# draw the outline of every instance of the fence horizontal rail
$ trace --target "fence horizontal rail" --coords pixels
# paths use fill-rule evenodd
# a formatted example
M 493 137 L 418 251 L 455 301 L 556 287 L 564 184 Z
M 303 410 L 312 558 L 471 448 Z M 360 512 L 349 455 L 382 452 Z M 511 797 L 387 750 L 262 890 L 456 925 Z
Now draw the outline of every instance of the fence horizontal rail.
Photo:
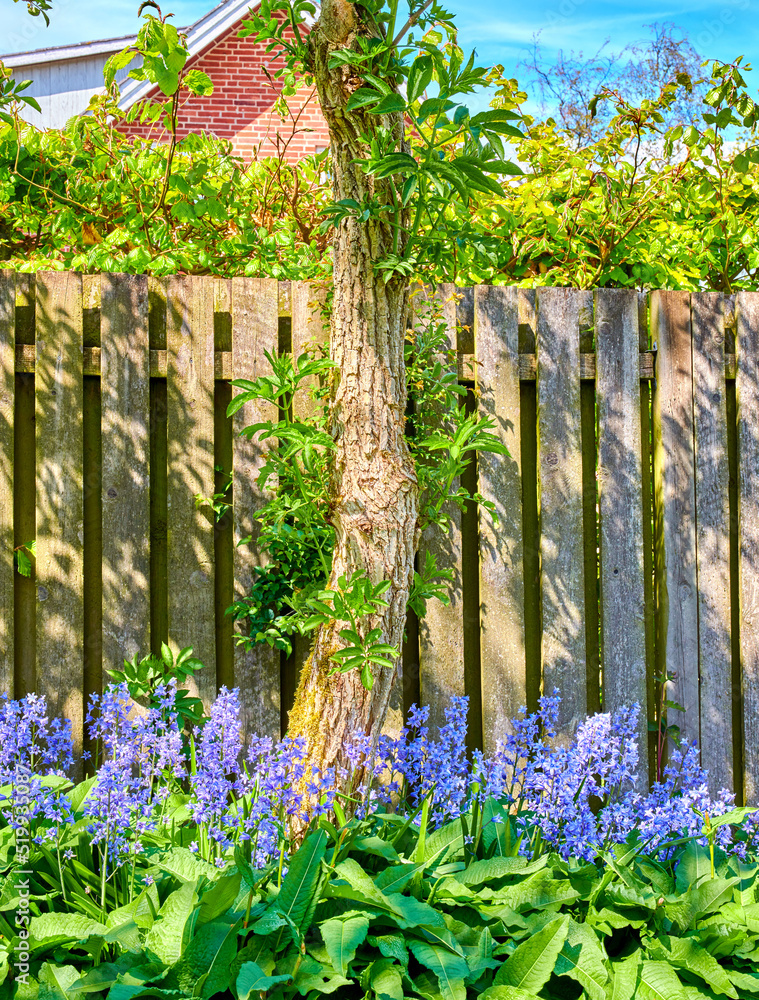
M 422 623 L 410 614 L 391 726 L 412 701 L 428 702 L 436 725 L 451 694 L 468 694 L 473 743 L 490 747 L 505 734 L 520 705 L 534 706 L 541 690 L 562 689 L 564 735 L 585 712 L 641 703 L 642 783 L 651 775 L 653 740 L 646 725 L 661 714 L 661 697 L 683 706 L 668 713 L 685 738 L 698 740 L 715 789 L 724 785 L 751 803 L 759 797 L 759 295 L 509 288 L 445 286 L 413 300 L 414 324 L 432 307 L 445 324 L 469 411 L 491 417 L 509 456 L 483 454 L 468 467 L 461 484 L 495 504 L 498 523 L 473 506 L 453 511 L 447 536 L 424 533 L 420 556 L 431 550 L 454 576 L 451 606 L 431 603 Z M 79 741 L 83 738 L 83 704 L 122 658 L 160 645 L 191 646 L 208 667 L 199 676 L 199 692 L 207 701 L 222 683 L 241 687 L 247 728 L 274 735 L 282 730 L 308 643 L 299 639 L 289 659 L 266 646 L 238 647 L 226 608 L 248 592 L 266 554 L 258 546 L 260 447 L 236 432 L 269 416 L 263 403 L 226 416 L 234 378 L 252 379 L 268 371 L 263 352 L 300 352 L 326 341 L 323 288 L 264 280 L 50 273 L 29 276 L 0 271 L 0 690 L 13 695 L 35 690 L 47 694 L 52 711 L 70 715 Z M 219 522 L 201 502 L 230 483 L 232 507 Z M 35 540 L 37 563 L 28 579 L 14 569 L 13 552 Z M 295 401 L 303 417 L 310 403 Z
M 15 351 L 15 372 L 34 374 L 36 363 L 36 345 L 18 344 Z M 230 381 L 237 377 L 234 373 L 232 351 L 218 351 L 214 352 L 214 376 L 216 381 Z M 168 351 L 152 349 L 149 353 L 149 377 L 167 378 L 168 369 Z M 84 347 L 83 352 L 83 375 L 99 377 L 101 373 L 101 349 L 97 347 Z M 521 381 L 535 381 L 537 377 L 537 356 L 533 354 L 519 354 L 519 377 Z M 596 379 L 596 361 L 594 353 L 580 354 L 580 379 L 592 381 Z M 459 376 L 462 380 L 473 378 L 475 355 L 457 352 L 457 364 Z M 651 379 L 655 377 L 654 369 L 655 353 L 650 351 L 640 352 L 640 379 Z M 735 355 L 730 355 L 725 358 L 725 372 L 727 378 L 735 378 Z

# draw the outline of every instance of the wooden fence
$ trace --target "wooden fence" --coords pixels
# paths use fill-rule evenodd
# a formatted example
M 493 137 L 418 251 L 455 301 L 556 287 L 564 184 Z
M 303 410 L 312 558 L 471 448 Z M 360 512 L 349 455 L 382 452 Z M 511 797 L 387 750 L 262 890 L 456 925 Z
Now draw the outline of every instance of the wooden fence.
M 438 292 L 471 406 L 494 417 L 510 457 L 485 454 L 466 473 L 466 484 L 496 503 L 498 523 L 472 509 L 456 516 L 450 535 L 422 539 L 455 574 L 451 607 L 432 602 L 422 624 L 410 615 L 395 713 L 421 697 L 438 721 L 451 693 L 470 695 L 473 743 L 491 746 L 523 704 L 534 705 L 541 688 L 562 690 L 562 727 L 568 731 L 587 712 L 637 701 L 644 706 L 641 735 L 654 712 L 655 677 L 672 673 L 668 696 L 685 708 L 669 714 L 688 739 L 698 739 L 715 787 L 733 787 L 746 802 L 759 799 L 759 293 L 707 294 L 446 287 Z M 33 278 L 0 271 L 0 688 L 8 693 L 45 692 L 52 712 L 67 714 L 81 739 L 84 700 L 102 684 L 103 670 L 166 639 L 175 650 L 189 644 L 209 666 L 199 677 L 200 693 L 208 700 L 221 683 L 242 688 L 247 728 L 276 735 L 286 720 L 303 648 L 288 660 L 266 647 L 236 648 L 225 608 L 248 588 L 261 555 L 255 543 L 259 449 L 234 431 L 268 416 L 264 407 L 247 406 L 231 421 L 225 416 L 233 378 L 255 378 L 267 369 L 263 351 L 300 350 L 324 336 L 316 291 L 307 285 L 247 279 L 168 278 L 46 273 Z M 212 495 L 228 474 L 232 476 L 233 512 L 218 524 L 193 498 Z M 12 550 L 36 537 L 36 570 L 31 579 L 14 572 Z

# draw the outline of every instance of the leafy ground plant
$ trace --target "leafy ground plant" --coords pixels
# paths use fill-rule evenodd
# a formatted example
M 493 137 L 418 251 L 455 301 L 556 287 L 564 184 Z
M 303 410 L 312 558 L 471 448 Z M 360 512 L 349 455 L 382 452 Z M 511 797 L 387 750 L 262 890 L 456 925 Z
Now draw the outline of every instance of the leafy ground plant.
M 445 725 L 434 739 L 427 730 L 425 709 L 414 709 L 402 734 L 376 746 L 357 738 L 347 754 L 351 771 L 336 794 L 336 774 L 307 772 L 303 743 L 255 738 L 243 748 L 236 692 L 222 690 L 187 759 L 182 750 L 172 683 L 157 692 L 158 707 L 136 714 L 124 685 L 113 687 L 91 705 L 89 734 L 98 744 L 100 765 L 96 775 L 74 788 L 65 776 L 72 763 L 70 725 L 47 718 L 43 699 L 4 700 L 0 713 L 0 764 L 3 796 L 0 859 L 4 879 L 0 904 L 1 996 L 167 997 L 353 996 L 458 1000 L 481 995 L 487 1000 L 644 998 L 748 997 L 759 992 L 759 909 L 756 827 L 749 810 L 737 810 L 726 793 L 712 801 L 694 747 L 672 758 L 662 780 L 645 796 L 632 790 L 637 760 L 636 710 L 588 718 L 569 747 L 553 744 L 558 697 L 544 698 L 538 713 L 516 720 L 513 733 L 491 757 L 466 755 L 466 700 L 452 702 Z M 20 941 L 14 923 L 21 869 L 30 870 L 29 973 L 21 980 L 11 958 Z M 31 832 L 28 857 L 17 830 Z

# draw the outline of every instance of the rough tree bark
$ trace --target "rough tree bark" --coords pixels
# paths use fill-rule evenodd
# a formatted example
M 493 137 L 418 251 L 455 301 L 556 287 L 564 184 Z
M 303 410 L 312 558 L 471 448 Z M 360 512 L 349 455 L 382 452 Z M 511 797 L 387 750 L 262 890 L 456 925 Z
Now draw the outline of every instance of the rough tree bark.
M 337 365 L 330 398 L 330 428 L 336 444 L 331 484 L 336 543 L 329 589 L 336 589 L 339 576 L 365 571 L 375 584 L 388 579 L 392 585 L 384 596 L 390 605 L 369 624 L 382 629 L 382 641 L 400 649 L 417 543 L 418 493 L 414 464 L 403 434 L 407 396 L 403 351 L 408 309 L 409 281 L 397 275 L 386 283 L 373 264 L 394 249 L 390 212 L 364 223 L 352 218 L 341 222 L 334 241 L 334 303 L 331 322 L 331 356 Z M 337 50 L 354 47 L 359 33 L 371 33 L 358 8 L 346 0 L 323 0 L 319 19 L 310 34 L 312 69 L 331 139 L 334 200 L 351 199 L 361 204 L 370 199 L 393 205 L 392 179 L 374 181 L 353 161 L 366 153 L 361 134 L 370 134 L 380 126 L 392 129 L 397 138 L 396 149 L 402 149 L 404 124 L 401 114 L 381 116 L 346 110 L 346 102 L 361 83 L 350 67 L 329 68 L 330 55 Z M 354 732 L 378 733 L 386 714 L 397 669 L 376 669 L 373 690 L 364 689 L 357 671 L 328 676 L 335 664 L 329 657 L 344 644 L 337 634 L 345 622 L 319 628 L 311 654 L 304 666 L 289 719 L 289 736 L 306 738 L 311 761 L 324 768 L 341 762 L 345 742 Z

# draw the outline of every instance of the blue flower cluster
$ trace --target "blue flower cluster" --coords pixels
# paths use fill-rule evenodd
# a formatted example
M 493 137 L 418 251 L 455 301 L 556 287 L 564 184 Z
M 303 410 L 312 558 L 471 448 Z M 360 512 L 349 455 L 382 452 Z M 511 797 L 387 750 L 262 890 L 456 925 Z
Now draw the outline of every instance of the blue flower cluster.
M 45 698 L 30 694 L 23 699 L 14 701 L 3 695 L 0 703 L 0 806 L 9 825 L 14 829 L 21 825 L 25 826 L 39 819 L 51 824 L 65 823 L 71 820 L 71 810 L 67 798 L 55 787 L 61 783 L 53 779 L 64 777 L 73 765 L 73 747 L 70 720 L 48 719 Z M 46 834 L 38 834 L 35 839 L 40 842 Z
M 635 789 L 639 762 L 638 731 L 639 706 L 591 716 L 579 726 L 574 740 L 567 746 L 555 744 L 560 700 L 557 692 L 540 699 L 538 712 L 528 715 L 523 708 L 522 717 L 513 723 L 513 733 L 500 743 L 492 758 L 479 757 L 476 767 L 484 793 L 503 802 L 518 818 L 522 853 L 534 854 L 539 840 L 566 857 L 573 856 L 592 860 L 600 850 L 626 842 L 634 831 L 649 853 L 667 852 L 675 839 L 700 836 L 704 831 L 704 815 L 714 819 L 732 810 L 735 795 L 723 789 L 714 801 L 708 789 L 708 776 L 701 766 L 697 745 L 672 750 L 662 778 L 646 794 Z M 728 849 L 731 839 L 730 825 L 717 828 L 716 843 Z
M 221 689 L 204 727 L 193 735 L 193 752 L 187 752 L 176 709 L 176 682 L 160 688 L 154 708 L 136 707 L 125 685 L 113 686 L 91 700 L 87 717 L 88 733 L 96 748 L 93 777 L 81 807 L 91 844 L 99 850 L 102 870 L 111 874 L 143 853 L 152 837 L 178 831 L 178 842 L 223 867 L 236 848 L 246 843 L 254 865 L 263 866 L 286 851 L 289 838 L 316 816 L 334 811 L 338 791 L 352 797 L 359 811 L 392 809 L 414 814 L 427 800 L 431 825 L 438 827 L 472 810 L 487 810 L 488 822 L 506 822 L 515 835 L 513 849 L 528 856 L 547 849 L 590 860 L 600 852 L 635 835 L 649 854 L 667 854 L 677 839 L 703 836 L 706 815 L 713 821 L 731 810 L 734 796 L 724 791 L 713 801 L 696 746 L 672 750 L 662 780 L 645 793 L 636 788 L 639 759 L 637 707 L 587 718 L 568 745 L 556 741 L 559 695 L 541 697 L 537 713 L 522 713 L 493 754 L 467 753 L 467 698 L 452 698 L 436 736 L 430 733 L 429 708 L 413 708 L 399 737 L 381 736 L 376 743 L 361 733 L 346 747 L 344 768 L 322 772 L 310 764 L 303 739 L 253 738 L 245 751 L 238 690 Z M 35 783 L 36 840 L 61 842 L 74 819 L 64 777 L 73 764 L 70 723 L 47 719 L 44 700 L 31 695 L 19 701 L 0 702 L 0 810 L 7 824 L 14 825 L 14 786 L 31 774 Z M 719 846 L 745 854 L 748 840 L 732 843 L 732 827 L 727 823 L 714 829 Z M 759 844 L 759 824 L 747 825 L 751 850 Z
M 165 817 L 166 803 L 172 791 L 181 789 L 181 781 L 187 776 L 176 707 L 176 680 L 171 681 L 159 687 L 156 698 L 159 707 L 137 710 L 125 684 L 111 686 L 101 695 L 92 695 L 86 720 L 90 738 L 97 746 L 95 782 L 84 800 L 84 814 L 89 820 L 87 828 L 93 845 L 99 847 L 104 866 L 111 871 L 144 851 L 143 836 L 158 827 Z

